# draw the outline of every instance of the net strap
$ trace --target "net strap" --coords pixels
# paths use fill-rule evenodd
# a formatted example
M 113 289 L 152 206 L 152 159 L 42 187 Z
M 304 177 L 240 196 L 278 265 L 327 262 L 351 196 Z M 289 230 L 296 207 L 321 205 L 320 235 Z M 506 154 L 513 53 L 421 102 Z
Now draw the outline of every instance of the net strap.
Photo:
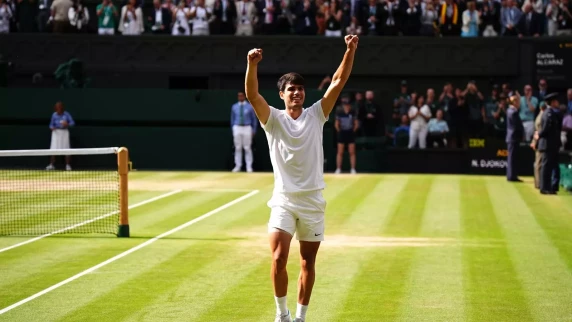
M 0 157 L 6 157 L 29 156 L 43 156 L 66 155 L 85 155 L 108 154 L 116 154 L 119 149 L 118 147 L 108 147 L 104 148 L 99 148 L 65 149 L 47 149 L 25 150 L 0 150 Z

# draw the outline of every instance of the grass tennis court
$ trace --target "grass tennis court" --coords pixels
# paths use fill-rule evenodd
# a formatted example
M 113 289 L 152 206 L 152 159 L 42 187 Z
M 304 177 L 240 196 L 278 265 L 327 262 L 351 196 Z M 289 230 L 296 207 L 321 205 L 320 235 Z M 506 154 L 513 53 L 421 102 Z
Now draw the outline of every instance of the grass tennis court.
M 317 278 L 307 317 L 307 321 L 572 321 L 572 199 L 571 195 L 543 196 L 534 191 L 530 177 L 524 184 L 509 184 L 502 177 L 406 175 L 326 175 L 326 238 L 318 255 Z M 130 206 L 162 195 L 171 194 L 130 210 L 131 238 L 118 238 L 112 235 L 61 235 L 48 237 L 5 251 L 1 250 L 32 238 L 0 237 L 0 311 L 110 259 L 116 259 L 20 305 L 0 315 L 2 321 L 273 321 L 275 307 L 269 275 L 269 252 L 266 236 L 266 224 L 269 213 L 266 203 L 271 196 L 273 180 L 271 173 L 259 174 L 163 172 L 131 172 L 130 177 Z M 298 266 L 297 246 L 294 241 L 289 264 L 289 309 L 295 311 Z M 152 239 L 194 219 L 201 219 L 160 239 Z M 139 246 L 137 250 L 119 257 L 124 252 Z

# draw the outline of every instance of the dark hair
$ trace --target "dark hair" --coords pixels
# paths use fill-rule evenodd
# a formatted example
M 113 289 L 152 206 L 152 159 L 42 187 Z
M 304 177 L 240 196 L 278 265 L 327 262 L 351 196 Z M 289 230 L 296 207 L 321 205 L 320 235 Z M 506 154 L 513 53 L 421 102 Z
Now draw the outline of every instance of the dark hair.
M 290 73 L 284 74 L 284 75 L 280 77 L 277 83 L 277 88 L 278 86 L 279 91 L 284 91 L 287 84 L 305 86 L 305 80 L 300 74 L 292 72 Z

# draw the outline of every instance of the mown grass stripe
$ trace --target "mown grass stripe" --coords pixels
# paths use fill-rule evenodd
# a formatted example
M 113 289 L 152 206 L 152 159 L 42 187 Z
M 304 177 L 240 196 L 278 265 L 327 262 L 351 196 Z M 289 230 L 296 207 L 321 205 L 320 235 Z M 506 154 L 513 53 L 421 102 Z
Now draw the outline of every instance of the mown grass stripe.
M 521 198 L 530 210 L 536 221 L 550 239 L 552 243 L 558 250 L 562 258 L 567 264 L 569 271 L 572 271 L 572 237 L 570 233 L 572 230 L 572 206 L 562 201 L 567 197 L 555 196 L 540 196 L 538 191 L 529 186 L 519 185 L 515 187 Z
M 458 240 L 441 246 L 423 246 L 416 248 L 410 275 L 408 282 L 406 300 L 402 306 L 399 321 L 465 321 L 463 285 L 462 253 L 461 246 L 458 242 L 461 234 L 460 215 L 460 186 L 458 177 L 438 177 L 433 184 L 426 202 L 420 234 L 426 236 L 435 238 L 448 237 Z M 443 196 L 447 196 L 445 203 Z
M 522 283 L 528 303 L 527 304 L 536 321 L 560 321 L 572 319 L 572 294 L 570 290 L 572 286 L 572 274 L 560 254 L 538 222 L 514 186 L 509 184 L 501 185 L 496 181 L 488 179 L 487 184 L 489 195 L 494 211 L 505 234 L 508 243 L 509 255 L 514 263 L 516 270 L 516 275 Z
M 498 243 L 497 247 L 485 249 L 463 246 L 464 286 L 464 292 L 467 321 L 534 321 L 530 313 L 523 286 L 518 279 L 509 251 L 504 243 Z M 479 241 L 491 239 L 505 241 L 505 235 L 500 225 L 484 180 L 478 177 L 462 179 L 460 188 L 461 202 L 461 222 L 465 238 Z M 499 195 L 504 198 L 504 191 Z

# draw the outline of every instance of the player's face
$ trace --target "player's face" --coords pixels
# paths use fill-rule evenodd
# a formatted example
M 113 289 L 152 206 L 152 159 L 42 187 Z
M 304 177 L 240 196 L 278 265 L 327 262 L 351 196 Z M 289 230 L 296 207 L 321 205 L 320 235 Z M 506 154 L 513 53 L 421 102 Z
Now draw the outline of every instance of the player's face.
M 300 85 L 295 85 L 288 83 L 285 87 L 284 91 L 280 93 L 281 98 L 285 101 L 286 106 L 289 108 L 302 108 L 304 101 L 305 97 L 305 93 L 304 86 Z

